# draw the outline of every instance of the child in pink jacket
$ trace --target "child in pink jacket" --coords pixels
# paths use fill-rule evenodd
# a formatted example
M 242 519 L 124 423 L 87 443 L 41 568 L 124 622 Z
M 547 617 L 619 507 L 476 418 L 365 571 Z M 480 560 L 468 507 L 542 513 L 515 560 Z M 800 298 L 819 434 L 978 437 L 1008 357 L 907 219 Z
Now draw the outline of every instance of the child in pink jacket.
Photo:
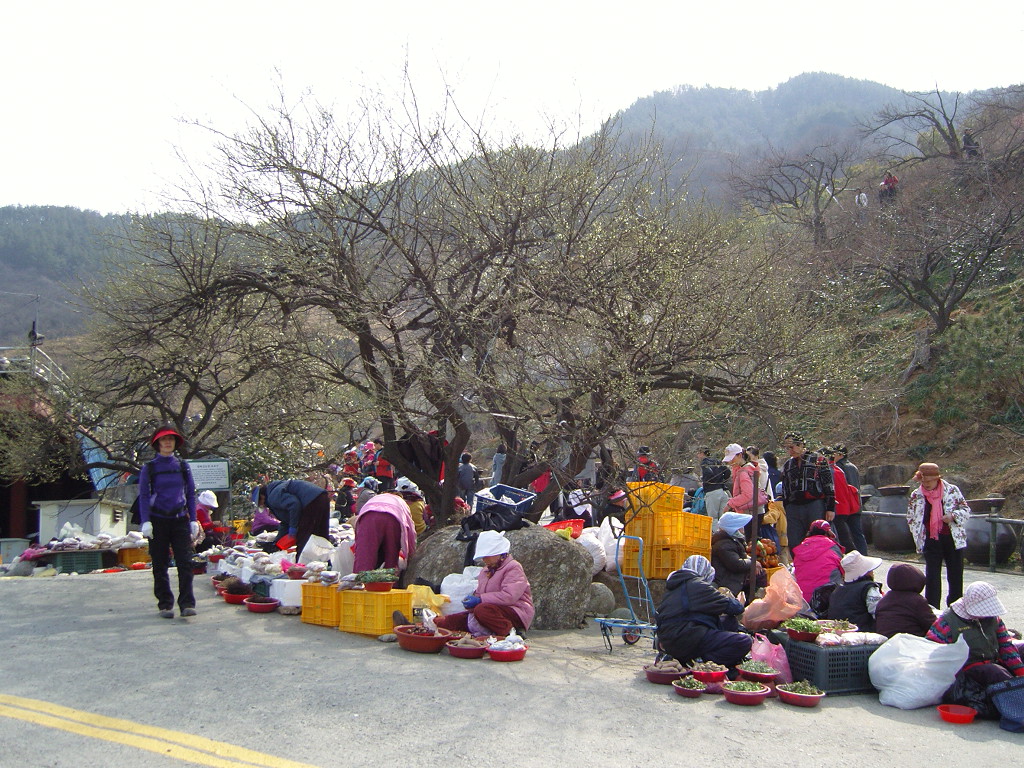
M 450 630 L 465 631 L 477 636 L 486 635 L 507 636 L 512 629 L 525 630 L 529 628 L 535 613 L 530 586 L 521 564 L 509 555 L 510 543 L 502 532 L 484 531 L 478 535 L 474 559 L 483 560 L 484 568 L 479 575 L 475 593 L 462 600 L 466 611 L 436 618 L 436 626 Z

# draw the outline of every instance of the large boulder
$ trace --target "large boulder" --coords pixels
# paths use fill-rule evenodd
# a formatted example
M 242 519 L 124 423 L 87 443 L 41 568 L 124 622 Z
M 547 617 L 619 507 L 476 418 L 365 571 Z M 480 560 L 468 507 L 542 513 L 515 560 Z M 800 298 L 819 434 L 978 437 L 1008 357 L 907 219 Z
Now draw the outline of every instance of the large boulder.
M 531 526 L 515 531 L 504 532 L 511 543 L 511 555 L 521 563 L 530 583 L 536 614 L 532 625 L 533 629 L 574 629 L 582 626 L 590 597 L 593 559 L 586 549 L 574 541 L 568 541 L 540 526 Z M 446 575 L 463 571 L 467 544 L 455 539 L 460 530 L 459 526 L 449 526 L 431 535 L 420 544 L 406 571 L 405 583 L 410 584 L 421 578 L 437 585 Z
M 917 469 L 917 464 L 889 464 L 867 467 L 862 474 L 862 483 L 880 488 L 884 486 L 903 485 L 912 483 L 912 478 Z
M 615 601 L 615 597 L 611 590 L 605 585 L 595 581 L 591 583 L 589 588 L 590 592 L 587 611 L 586 612 L 587 616 L 600 617 L 608 616 L 616 607 Z

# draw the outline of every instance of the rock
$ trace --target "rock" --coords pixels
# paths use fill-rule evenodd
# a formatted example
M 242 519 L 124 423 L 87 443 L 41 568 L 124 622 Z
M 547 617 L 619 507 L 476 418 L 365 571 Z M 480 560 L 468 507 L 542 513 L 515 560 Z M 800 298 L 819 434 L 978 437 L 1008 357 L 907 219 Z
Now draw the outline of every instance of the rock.
M 35 567 L 33 561 L 29 560 L 22 560 L 12 565 L 7 573 L 8 576 L 27 577 L 33 576 Z
M 615 606 L 621 608 L 625 608 L 627 604 L 620 580 L 617 573 L 604 571 L 593 577 L 593 582 L 602 584 L 612 592 Z
M 590 585 L 590 594 L 586 613 L 588 616 L 603 617 L 608 616 L 611 611 L 616 607 L 615 597 L 611 590 L 603 584 L 598 582 L 592 582 Z
M 896 485 L 905 485 L 912 482 L 912 478 L 917 468 L 917 464 L 891 464 L 868 467 L 864 472 L 861 482 L 877 487 Z
M 536 613 L 531 629 L 574 629 L 582 626 L 589 599 L 593 559 L 586 549 L 574 541 L 567 541 L 538 525 L 504 533 L 511 542 L 511 555 L 522 564 L 530 585 Z M 418 577 L 439 584 L 447 574 L 463 571 L 467 544 L 456 540 L 460 527 L 448 526 L 428 537 L 420 545 L 411 561 L 402 582 L 411 585 Z

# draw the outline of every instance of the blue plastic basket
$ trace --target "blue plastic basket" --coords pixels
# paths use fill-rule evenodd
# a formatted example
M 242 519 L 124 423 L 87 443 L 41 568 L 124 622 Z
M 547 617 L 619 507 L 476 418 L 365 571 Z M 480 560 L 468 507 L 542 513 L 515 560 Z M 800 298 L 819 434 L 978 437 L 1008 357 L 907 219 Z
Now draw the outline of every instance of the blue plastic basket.
M 522 515 L 528 513 L 536 496 L 534 493 L 502 484 L 497 484 L 488 489 L 495 499 L 491 499 L 475 494 L 476 510 L 484 506 L 496 504 L 510 508 Z M 514 500 L 513 505 L 500 501 L 500 497 L 507 497 Z

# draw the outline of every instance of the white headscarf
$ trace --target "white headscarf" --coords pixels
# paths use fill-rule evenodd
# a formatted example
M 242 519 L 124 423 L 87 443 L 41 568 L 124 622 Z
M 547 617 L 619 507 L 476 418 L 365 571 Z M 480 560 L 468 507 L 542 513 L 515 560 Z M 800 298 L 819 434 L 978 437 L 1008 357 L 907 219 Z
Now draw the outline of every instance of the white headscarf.
M 715 569 L 707 558 L 701 555 L 690 555 L 684 562 L 681 570 L 687 570 L 696 574 L 700 580 L 709 583 L 713 582 L 716 574 Z

